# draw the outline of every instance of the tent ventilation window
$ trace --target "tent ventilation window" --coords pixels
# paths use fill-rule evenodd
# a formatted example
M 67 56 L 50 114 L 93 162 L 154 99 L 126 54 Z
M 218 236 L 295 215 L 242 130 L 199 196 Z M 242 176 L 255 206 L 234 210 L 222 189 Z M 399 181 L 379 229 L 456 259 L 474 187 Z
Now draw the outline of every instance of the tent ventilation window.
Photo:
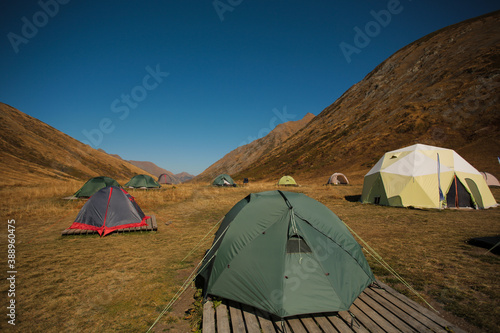
M 310 248 L 302 237 L 297 235 L 291 235 L 287 242 L 287 253 L 310 253 L 312 252 Z

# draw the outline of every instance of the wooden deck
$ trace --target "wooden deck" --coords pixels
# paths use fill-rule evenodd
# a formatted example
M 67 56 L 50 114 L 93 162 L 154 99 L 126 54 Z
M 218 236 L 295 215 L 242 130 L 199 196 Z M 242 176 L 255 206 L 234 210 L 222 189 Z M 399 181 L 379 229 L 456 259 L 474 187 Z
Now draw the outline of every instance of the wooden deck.
M 119 233 L 135 232 L 142 231 L 157 231 L 157 224 L 155 216 L 151 215 L 149 219 L 146 220 L 147 226 L 127 228 L 115 230 L 112 234 Z M 66 229 L 62 231 L 62 236 L 77 235 L 86 235 L 97 234 L 97 231 L 92 230 L 74 229 Z
M 285 319 L 286 332 L 300 333 L 367 332 L 450 332 L 462 333 L 466 332 L 446 321 L 433 311 L 425 308 L 384 284 L 379 282 L 384 289 L 376 287 L 369 287 L 362 293 L 350 308 L 350 312 L 355 316 L 355 321 L 347 311 L 306 315 L 296 316 Z M 242 332 L 256 333 L 265 332 L 282 332 L 280 319 L 272 317 L 267 313 L 250 306 L 227 300 L 223 300 L 221 304 L 214 309 L 212 301 L 207 301 L 203 306 L 203 333 L 217 333 Z

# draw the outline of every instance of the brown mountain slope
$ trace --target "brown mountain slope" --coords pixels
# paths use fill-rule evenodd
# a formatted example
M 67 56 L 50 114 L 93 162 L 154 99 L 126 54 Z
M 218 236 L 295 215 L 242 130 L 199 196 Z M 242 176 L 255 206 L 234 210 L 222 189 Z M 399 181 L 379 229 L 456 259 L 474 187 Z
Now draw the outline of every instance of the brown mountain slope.
M 172 172 L 158 166 L 154 162 L 144 161 L 124 160 L 135 166 L 157 177 L 164 173 L 168 174 L 174 182 L 174 184 L 178 184 L 189 180 L 193 178 L 194 176 L 186 172 L 182 172 L 178 174 L 173 174 Z M 107 154 L 113 157 L 120 159 L 118 160 L 123 160 L 120 155 L 114 154 Z M 103 149 L 97 149 L 100 151 L 105 152 Z
M 86 145 L 42 122 L 6 104 L 0 103 L 0 175 L 0 185 L 16 185 L 47 181 L 55 179 L 75 179 L 86 180 L 91 177 L 102 175 L 111 177 L 120 180 L 128 179 L 137 174 L 144 173 L 144 171 L 128 163 L 109 156 Z
M 152 162 L 146 161 L 140 161 L 128 160 L 128 162 L 158 177 L 164 173 L 169 175 L 173 181 L 173 184 L 177 184 L 185 182 L 195 177 L 187 172 L 183 172 L 176 174 L 172 172 L 158 166 Z
M 186 181 L 190 180 L 196 176 L 190 174 L 186 172 L 180 172 L 182 173 L 175 174 L 175 177 L 181 181 L 179 182 L 186 182 Z
M 263 155 L 282 144 L 289 137 L 301 129 L 314 118 L 314 114 L 308 113 L 300 120 L 286 122 L 278 125 L 270 132 L 265 136 L 250 143 L 239 147 L 227 154 L 221 159 L 213 164 L 199 175 L 192 180 L 197 181 L 210 181 L 218 175 L 224 173 L 231 175 L 239 172 L 244 169 L 249 167 L 258 161 Z
M 180 183 L 180 180 L 171 172 L 158 166 L 152 162 L 146 161 L 142 161 L 128 160 L 128 162 L 150 173 L 158 178 L 161 174 L 165 173 L 169 175 L 173 180 L 175 185 L 176 184 Z
M 500 155 L 500 113 L 498 109 L 500 94 L 500 11 L 447 27 L 418 40 L 400 50 L 378 66 L 360 82 L 353 86 L 331 105 L 324 110 L 299 132 L 292 136 L 282 145 L 265 155 L 261 160 L 235 175 L 236 178 L 249 177 L 274 179 L 283 174 L 296 175 L 301 178 L 325 178 L 335 171 L 351 174 L 361 183 L 363 174 L 387 151 L 418 143 L 422 143 L 455 149 L 460 154 L 478 168 L 500 176 L 500 170 L 496 157 Z
M 169 175 L 173 181 L 174 185 L 182 182 L 178 177 L 171 172 L 156 165 L 155 163 L 147 161 L 124 160 L 122 157 L 117 154 L 108 154 L 108 155 L 121 160 L 128 162 L 137 167 L 158 178 L 162 174 L 164 173 Z M 102 152 L 106 153 L 104 150 L 99 148 L 98 150 Z

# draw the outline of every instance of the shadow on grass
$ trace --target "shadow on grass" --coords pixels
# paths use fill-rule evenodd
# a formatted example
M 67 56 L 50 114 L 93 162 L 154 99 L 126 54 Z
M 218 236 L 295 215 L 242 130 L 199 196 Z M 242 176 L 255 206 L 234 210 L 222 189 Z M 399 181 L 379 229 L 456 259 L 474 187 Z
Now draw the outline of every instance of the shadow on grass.
M 360 202 L 361 200 L 361 195 L 348 195 L 344 197 L 347 201 L 352 202 Z

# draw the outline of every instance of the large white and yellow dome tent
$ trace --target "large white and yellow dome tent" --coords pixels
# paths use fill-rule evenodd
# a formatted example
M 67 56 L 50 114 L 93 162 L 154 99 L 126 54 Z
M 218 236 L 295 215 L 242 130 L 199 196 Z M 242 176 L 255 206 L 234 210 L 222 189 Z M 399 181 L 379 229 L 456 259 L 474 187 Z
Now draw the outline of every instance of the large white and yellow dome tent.
M 464 207 L 481 208 L 489 208 L 497 205 L 493 196 L 481 173 L 453 150 L 421 144 L 417 144 L 386 153 L 365 176 L 361 201 L 365 203 L 372 203 L 391 206 L 429 208 L 460 208 Z

